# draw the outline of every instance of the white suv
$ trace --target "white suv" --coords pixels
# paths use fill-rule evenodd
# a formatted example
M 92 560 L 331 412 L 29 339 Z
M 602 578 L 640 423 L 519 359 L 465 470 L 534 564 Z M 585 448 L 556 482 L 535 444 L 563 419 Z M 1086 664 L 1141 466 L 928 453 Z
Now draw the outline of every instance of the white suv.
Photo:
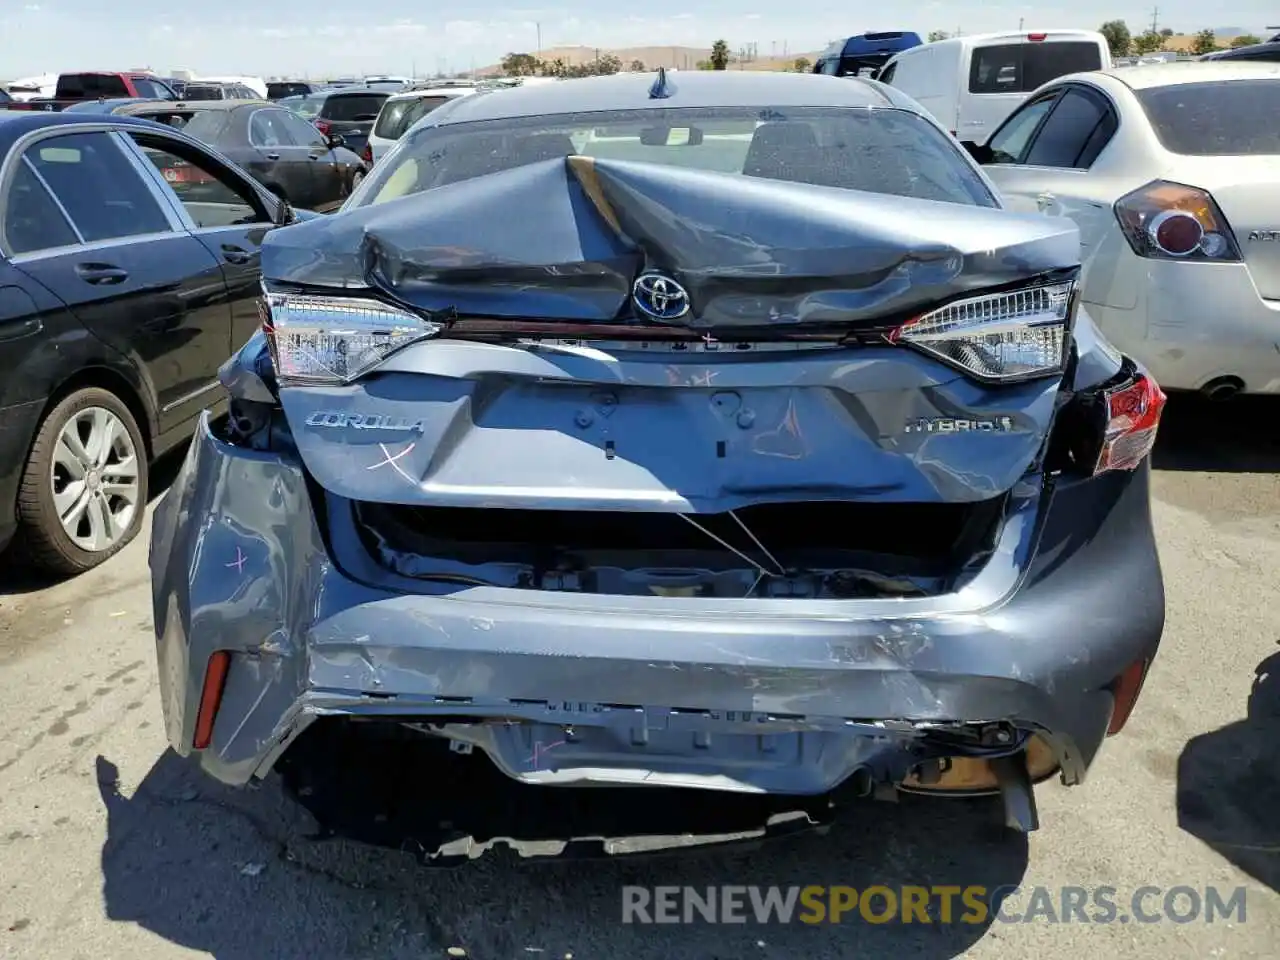
M 382 107 L 368 139 L 363 158 L 367 164 L 373 164 L 379 159 L 419 120 L 438 107 L 453 99 L 474 94 L 477 88 L 471 86 L 442 86 L 420 88 L 396 94 L 387 98 Z

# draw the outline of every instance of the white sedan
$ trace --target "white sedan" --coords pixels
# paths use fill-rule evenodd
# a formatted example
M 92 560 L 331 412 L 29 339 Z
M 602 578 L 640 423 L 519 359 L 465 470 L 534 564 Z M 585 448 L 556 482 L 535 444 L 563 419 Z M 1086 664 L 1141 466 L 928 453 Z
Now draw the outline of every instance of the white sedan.
M 1240 392 L 1280 394 L 1280 111 L 1280 64 L 1206 63 L 1172 64 L 1064 76 L 1040 88 L 982 145 L 966 144 L 1012 209 L 1073 218 L 1080 228 L 1084 269 L 1082 301 L 1114 345 L 1141 360 L 1164 387 L 1224 397 Z

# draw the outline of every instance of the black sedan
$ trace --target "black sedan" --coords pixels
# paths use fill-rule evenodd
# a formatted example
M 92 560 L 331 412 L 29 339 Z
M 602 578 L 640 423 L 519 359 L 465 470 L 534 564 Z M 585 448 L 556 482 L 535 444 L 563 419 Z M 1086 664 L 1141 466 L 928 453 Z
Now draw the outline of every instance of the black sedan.
M 160 101 L 123 105 L 112 112 L 118 115 L 144 118 L 168 124 L 212 146 L 244 168 L 275 195 L 302 209 L 328 212 L 338 208 L 368 171 L 358 154 L 345 147 L 341 135 L 322 133 L 304 118 L 267 100 L 215 100 L 174 104 Z M 177 168 L 164 174 L 173 182 L 186 182 L 183 177 L 200 177 L 199 172 Z
M 288 205 L 194 138 L 138 119 L 74 113 L 0 112 L 0 341 L 0 549 L 16 539 L 36 566 L 69 574 L 97 565 L 135 538 L 148 500 L 148 462 L 191 436 L 191 423 L 204 408 L 223 404 L 216 370 L 258 326 L 259 252 L 265 234 L 297 218 Z M 170 185 L 160 172 L 174 167 L 199 171 L 204 181 L 195 193 L 184 180 Z

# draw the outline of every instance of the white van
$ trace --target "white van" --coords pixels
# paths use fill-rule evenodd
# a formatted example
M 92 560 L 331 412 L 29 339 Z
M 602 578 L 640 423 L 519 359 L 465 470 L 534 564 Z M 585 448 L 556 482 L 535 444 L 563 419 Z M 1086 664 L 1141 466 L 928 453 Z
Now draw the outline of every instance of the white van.
M 914 98 L 961 141 L 983 142 L 1029 94 L 1043 84 L 1065 74 L 1111 68 L 1111 59 L 1107 41 L 1098 31 L 1052 30 L 1039 32 L 1012 32 L 965 36 L 928 43 L 902 51 L 886 63 L 876 78 Z

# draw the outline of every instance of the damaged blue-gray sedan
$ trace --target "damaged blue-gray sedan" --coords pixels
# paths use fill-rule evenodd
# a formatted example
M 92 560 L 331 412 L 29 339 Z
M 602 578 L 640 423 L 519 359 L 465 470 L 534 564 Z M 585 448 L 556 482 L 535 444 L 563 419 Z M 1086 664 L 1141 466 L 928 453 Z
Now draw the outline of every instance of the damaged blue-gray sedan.
M 285 763 L 322 731 L 435 745 L 551 794 L 604 785 L 789 797 L 1001 794 L 1009 827 L 1035 829 L 1034 784 L 1054 775 L 1073 786 L 1131 713 L 1164 628 L 1164 593 L 1149 511 L 1149 459 L 1165 397 L 1142 368 L 1103 341 L 1079 299 L 1080 239 L 1069 219 L 1009 213 L 960 146 L 910 99 L 874 81 L 746 72 L 631 74 L 483 93 L 441 106 L 401 140 L 337 214 L 275 231 L 263 242 L 261 329 L 223 370 L 231 414 L 201 423 L 176 482 L 156 512 L 151 549 L 159 669 L 169 741 L 220 782 L 244 785 Z

